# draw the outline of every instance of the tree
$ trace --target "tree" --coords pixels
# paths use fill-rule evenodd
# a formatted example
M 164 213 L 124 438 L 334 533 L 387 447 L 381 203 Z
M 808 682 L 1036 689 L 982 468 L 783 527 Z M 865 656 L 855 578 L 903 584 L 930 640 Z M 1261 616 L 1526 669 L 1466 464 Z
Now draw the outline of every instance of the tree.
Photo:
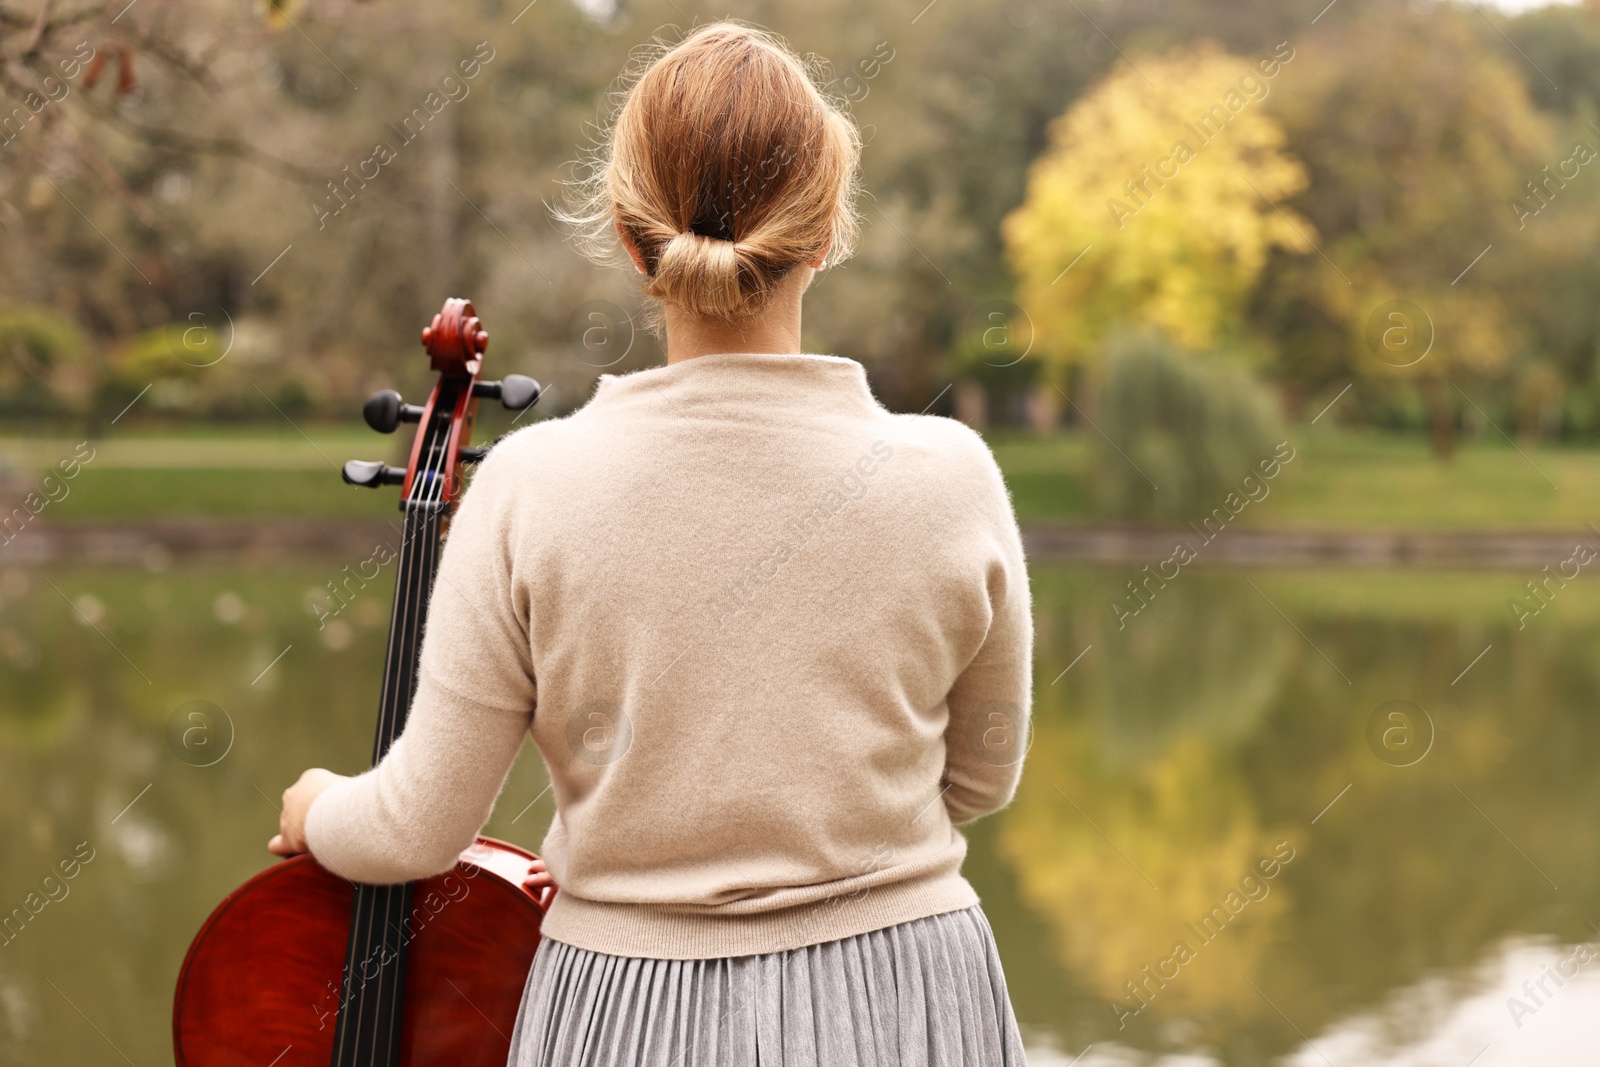
M 1496 35 L 1478 14 L 1442 6 L 1424 13 L 1400 12 L 1333 24 L 1305 45 L 1303 79 L 1273 102 L 1297 155 L 1305 161 L 1313 180 L 1293 204 L 1317 226 L 1322 257 L 1275 262 L 1255 322 L 1281 341 L 1284 375 L 1328 396 L 1355 380 L 1370 403 L 1419 392 L 1441 455 L 1453 447 L 1461 386 L 1494 381 L 1531 353 L 1529 327 L 1546 287 L 1580 262 L 1569 240 L 1583 193 L 1542 168 L 1560 170 L 1573 145 L 1555 138 L 1550 119 L 1532 106 L 1523 76 L 1495 52 Z
M 1025 202 L 1002 223 L 1008 254 L 1019 281 L 1019 301 L 1032 318 L 1056 372 L 1097 352 L 1108 332 L 1125 323 L 1157 326 L 1186 347 L 1205 348 L 1237 331 L 1248 296 L 1272 248 L 1309 252 L 1315 232 L 1308 222 L 1276 204 L 1306 187 L 1305 168 L 1283 150 L 1284 133 L 1261 105 L 1295 51 L 1286 45 L 1259 61 L 1232 56 L 1210 41 L 1202 41 L 1153 57 L 1141 57 L 1111 74 L 1051 125 L 1051 147 L 1031 168 Z

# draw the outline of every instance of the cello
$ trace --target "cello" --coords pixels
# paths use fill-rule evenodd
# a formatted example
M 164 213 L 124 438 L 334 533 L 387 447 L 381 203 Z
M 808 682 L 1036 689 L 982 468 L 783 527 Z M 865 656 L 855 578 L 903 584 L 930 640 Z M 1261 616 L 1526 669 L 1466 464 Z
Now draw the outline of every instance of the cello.
M 177 1067 L 416 1067 L 447 1063 L 457 1067 L 502 1067 L 553 886 L 535 892 L 523 886 L 537 857 L 514 845 L 480 836 L 449 872 L 400 886 L 355 884 L 324 868 L 309 853 L 284 860 L 250 879 L 215 908 L 196 936 L 179 973 L 172 1020 Z M 367 400 L 363 417 L 376 431 L 393 432 L 402 422 L 418 424 L 406 468 L 352 460 L 341 471 L 346 483 L 374 487 L 399 484 L 404 524 L 373 758 L 375 766 L 401 732 L 415 689 L 420 637 L 444 527 L 458 496 L 458 464 L 477 462 L 488 450 L 468 445 L 479 398 L 497 399 L 509 410 L 523 410 L 537 401 L 540 389 L 532 379 L 513 374 L 498 382 L 479 380 L 488 336 L 469 301 L 451 298 L 421 336 L 438 377 L 425 406 L 406 405 L 392 389 Z

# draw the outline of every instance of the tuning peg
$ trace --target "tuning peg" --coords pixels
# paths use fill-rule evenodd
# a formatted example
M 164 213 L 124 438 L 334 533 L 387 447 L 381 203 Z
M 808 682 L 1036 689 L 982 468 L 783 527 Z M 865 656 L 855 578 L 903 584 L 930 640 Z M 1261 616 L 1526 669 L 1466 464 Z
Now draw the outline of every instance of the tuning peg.
M 341 472 L 343 481 L 350 484 L 375 488 L 385 485 L 393 485 L 404 484 L 406 469 L 389 465 L 376 461 L 365 461 L 351 460 L 346 463 Z
M 424 413 L 422 408 L 404 403 L 400 393 L 393 390 L 383 390 L 372 395 L 364 404 L 363 417 L 370 427 L 382 433 L 392 433 L 401 422 L 418 422 Z
M 459 461 L 467 463 L 478 463 L 488 454 L 489 446 L 467 446 L 459 449 L 458 454 Z
M 536 404 L 542 390 L 538 382 L 527 376 L 512 374 L 506 376 L 500 381 L 481 381 L 474 384 L 473 395 L 482 398 L 499 399 L 506 410 L 519 411 Z

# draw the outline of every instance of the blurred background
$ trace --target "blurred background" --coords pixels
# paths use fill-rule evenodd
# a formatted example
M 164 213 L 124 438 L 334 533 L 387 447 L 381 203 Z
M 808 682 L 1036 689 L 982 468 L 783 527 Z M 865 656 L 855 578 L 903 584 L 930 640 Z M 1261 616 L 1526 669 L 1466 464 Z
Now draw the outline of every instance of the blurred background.
M 492 337 L 486 374 L 532 374 L 548 391 L 523 420 L 561 416 L 586 402 L 598 377 L 661 364 L 629 271 L 598 271 L 570 249 L 548 211 L 583 168 L 630 51 L 726 15 L 773 28 L 806 54 L 865 131 L 861 254 L 818 275 L 807 301 L 804 349 L 859 359 L 887 407 L 956 417 L 984 431 L 1005 469 L 1029 548 L 1037 609 L 1036 732 L 1016 803 L 972 827 L 969 871 L 994 924 L 1034 1064 L 1556 1066 L 1596 1061 L 1600 1002 L 1600 720 L 1597 716 L 1600 528 L 1600 5 L 1375 0 L 860 0 L 709 8 L 693 0 L 485 0 L 445 7 L 386 0 L 235 2 L 0 0 L 0 802 L 0 1064 L 169 1063 L 172 986 L 191 938 L 220 898 L 266 864 L 278 795 L 304 765 L 359 771 L 369 752 L 393 581 L 379 550 L 399 537 L 395 497 L 340 484 L 346 458 L 400 460 L 403 441 L 372 435 L 358 414 L 368 393 L 393 386 L 417 403 L 432 379 L 416 337 L 447 296 L 470 296 Z M 536 849 L 553 812 L 537 753 L 524 751 L 489 832 Z M 514 416 L 485 406 L 479 441 L 512 427 Z

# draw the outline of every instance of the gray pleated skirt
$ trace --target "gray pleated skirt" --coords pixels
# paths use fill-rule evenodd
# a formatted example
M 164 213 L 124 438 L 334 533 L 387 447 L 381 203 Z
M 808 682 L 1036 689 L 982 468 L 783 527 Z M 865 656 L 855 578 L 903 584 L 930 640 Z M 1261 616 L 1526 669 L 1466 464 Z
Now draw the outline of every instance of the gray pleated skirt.
M 545 938 L 536 952 L 511 1040 L 510 1067 L 1025 1067 L 1024 1053 L 992 930 L 979 905 L 842 939 L 769 954 L 694 960 L 657 960 L 601 954 Z

